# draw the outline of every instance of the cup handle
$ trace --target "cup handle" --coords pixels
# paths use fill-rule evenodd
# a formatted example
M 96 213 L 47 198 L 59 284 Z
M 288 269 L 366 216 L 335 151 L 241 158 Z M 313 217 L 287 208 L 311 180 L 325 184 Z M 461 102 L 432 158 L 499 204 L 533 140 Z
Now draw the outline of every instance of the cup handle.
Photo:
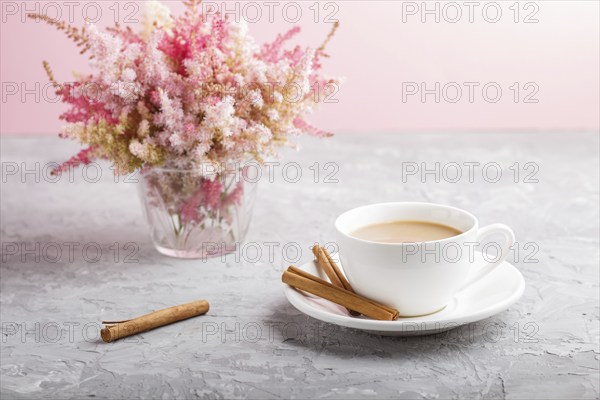
M 501 247 L 501 253 L 497 260 L 488 263 L 481 267 L 477 267 L 477 271 L 469 277 L 466 283 L 464 283 L 460 290 L 462 290 L 479 280 L 491 272 L 506 259 L 511 248 L 515 242 L 515 235 L 511 228 L 503 224 L 492 224 L 479 229 L 477 236 L 477 242 L 480 244 L 485 237 L 495 234 L 501 234 L 504 238 L 504 243 Z

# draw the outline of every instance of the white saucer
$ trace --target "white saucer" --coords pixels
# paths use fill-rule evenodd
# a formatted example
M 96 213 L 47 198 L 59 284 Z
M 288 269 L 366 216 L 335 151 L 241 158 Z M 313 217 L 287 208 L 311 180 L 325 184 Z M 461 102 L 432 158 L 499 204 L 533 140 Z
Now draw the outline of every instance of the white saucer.
M 523 277 L 517 268 L 505 261 L 485 277 L 459 292 L 443 310 L 426 316 L 404 318 L 394 321 L 382 321 L 350 316 L 346 309 L 336 304 L 309 294 L 302 293 L 286 285 L 285 290 L 285 295 L 292 305 L 300 311 L 319 320 L 341 326 L 364 330 L 387 336 L 403 336 L 432 334 L 445 331 L 466 324 L 487 318 L 506 309 L 520 298 L 525 288 L 525 283 Z M 318 271 L 316 263 L 312 260 L 299 268 L 312 274 L 324 277 Z M 340 265 L 337 253 L 331 257 Z

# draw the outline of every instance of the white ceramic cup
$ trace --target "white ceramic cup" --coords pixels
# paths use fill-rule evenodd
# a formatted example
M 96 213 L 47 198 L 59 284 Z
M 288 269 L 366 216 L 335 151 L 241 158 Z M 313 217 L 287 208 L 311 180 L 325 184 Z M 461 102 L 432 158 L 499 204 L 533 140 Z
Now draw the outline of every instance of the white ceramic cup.
M 457 292 L 488 274 L 496 267 L 503 262 L 515 240 L 513 231 L 507 225 L 495 224 L 480 228 L 477 218 L 469 212 L 453 207 L 430 203 L 406 202 L 394 202 L 369 205 L 356 208 L 341 214 L 335 222 L 339 252 L 344 271 L 351 285 L 357 293 L 397 309 L 401 316 L 416 316 L 429 314 L 443 309 Z M 452 227 L 464 233 L 446 239 L 416 243 L 386 243 L 369 241 L 352 237 L 351 233 L 364 226 L 398 220 L 432 222 Z M 485 255 L 474 250 L 477 246 L 492 235 L 502 237 L 501 243 L 491 242 Z

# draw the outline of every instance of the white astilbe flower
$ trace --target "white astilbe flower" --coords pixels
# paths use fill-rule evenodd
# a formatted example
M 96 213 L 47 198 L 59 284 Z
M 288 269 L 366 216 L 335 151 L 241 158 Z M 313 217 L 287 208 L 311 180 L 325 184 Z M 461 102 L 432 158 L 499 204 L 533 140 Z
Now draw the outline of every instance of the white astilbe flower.
M 275 91 L 273 94 L 273 98 L 276 103 L 282 103 L 284 99 L 284 97 L 282 93 L 278 91 Z
M 129 151 L 134 155 L 142 159 L 144 159 L 147 152 L 145 146 L 137 140 L 134 140 L 130 142 L 129 147 Z
M 164 134 L 168 139 L 169 142 L 177 152 L 182 153 L 188 148 L 189 144 L 185 135 L 184 123 L 185 121 L 185 114 L 181 102 L 176 98 L 170 98 L 166 91 L 159 89 L 160 111 L 155 115 L 153 123 L 157 126 L 165 127 Z
M 205 106 L 204 110 L 205 116 L 204 115 L 203 126 L 208 129 L 219 131 L 223 136 L 225 138 L 233 136 L 241 131 L 246 125 L 245 121 L 239 118 L 235 117 L 235 106 L 234 108 L 235 101 L 232 96 L 226 96 L 221 101 L 214 105 Z
M 173 133 L 169 134 L 169 132 L 165 132 L 168 136 L 168 140 L 171 145 L 181 153 L 185 147 L 185 143 L 180 133 L 178 132 Z
M 309 50 L 302 58 L 296 67 L 294 76 L 295 76 L 294 82 L 300 85 L 302 92 L 301 92 L 303 96 L 310 92 L 310 76 L 313 71 L 314 50 Z
M 125 81 L 134 82 L 137 76 L 136 71 L 130 68 L 125 68 L 122 72 L 122 79 Z
M 247 21 L 242 17 L 239 22 L 232 21 L 231 25 L 229 27 L 229 35 L 231 39 L 228 44 L 231 49 L 235 52 L 239 59 L 245 62 L 254 59 L 253 55 L 259 51 L 259 47 L 256 43 L 253 37 L 249 35 L 249 29 Z
M 171 99 L 165 90 L 159 89 L 160 105 L 160 111 L 157 115 L 159 125 L 162 125 L 173 131 L 178 131 L 182 130 L 182 124 L 184 116 L 184 112 L 180 103 L 177 99 Z
M 252 105 L 253 106 L 259 109 L 261 109 L 262 108 L 264 104 L 264 100 L 260 91 L 260 90 L 256 89 L 251 91 L 247 94 L 247 98 L 251 101 Z
M 266 114 L 270 120 L 275 122 L 279 120 L 280 118 L 279 112 L 275 109 L 268 109 L 266 112 Z
M 86 124 L 82 122 L 77 122 L 75 123 L 71 123 L 62 127 L 60 136 L 64 138 L 78 139 L 82 137 L 84 133 L 86 128 Z
M 145 137 L 149 134 L 150 128 L 150 124 L 148 120 L 142 120 L 139 125 L 137 131 L 138 136 L 141 137 Z
M 141 142 L 136 139 L 132 140 L 129 145 L 129 151 L 134 155 L 144 161 L 148 162 L 152 162 L 155 156 L 155 151 L 154 146 L 152 140 L 147 138 Z
M 106 86 L 110 86 L 114 82 L 118 80 L 120 76 L 120 60 L 123 43 L 121 39 L 109 33 L 100 32 L 95 25 L 90 24 L 88 29 L 90 51 L 95 55 L 90 61 L 90 66 L 100 71 L 99 77 Z
M 141 66 L 144 72 L 144 81 L 151 82 L 154 84 L 159 86 L 165 83 L 169 83 L 168 78 L 171 76 L 175 77 L 170 71 L 165 54 L 157 48 L 163 36 L 163 31 L 155 31 L 151 38 L 146 45 L 146 55 L 141 59 L 142 63 Z M 177 82 L 170 82 L 172 87 Z
M 125 65 L 135 65 L 135 63 L 142 54 L 142 49 L 140 43 L 129 43 L 126 47 L 121 53 L 122 59 Z
M 247 133 L 257 139 L 259 143 L 264 144 L 268 143 L 271 139 L 273 135 L 270 129 L 261 123 L 259 123 L 252 126 L 247 129 Z
M 156 28 L 162 28 L 167 32 L 174 26 L 174 22 L 171 16 L 170 9 L 158 1 L 154 0 L 145 1 L 145 10 L 142 23 L 143 27 L 142 35 L 146 38 L 150 37 Z
M 206 142 L 198 144 L 194 147 L 193 154 L 194 159 L 197 163 L 201 163 L 205 158 L 206 157 L 206 153 L 210 150 L 210 143 Z

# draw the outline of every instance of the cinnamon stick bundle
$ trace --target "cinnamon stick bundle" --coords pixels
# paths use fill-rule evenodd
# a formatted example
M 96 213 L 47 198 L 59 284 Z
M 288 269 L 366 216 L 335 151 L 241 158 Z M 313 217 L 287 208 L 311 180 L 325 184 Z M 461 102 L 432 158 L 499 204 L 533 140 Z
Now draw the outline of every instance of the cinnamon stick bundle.
M 101 331 L 101 337 L 104 342 L 111 342 L 126 337 L 189 318 L 204 314 L 209 311 L 209 303 L 205 300 L 199 300 L 189 303 L 171 307 L 153 312 L 134 319 L 116 322 L 102 322 L 107 325 Z
M 295 289 L 307 292 L 335 303 L 374 319 L 394 321 L 398 319 L 399 315 L 399 311 L 374 301 L 342 288 L 337 287 L 330 283 L 295 267 L 291 266 L 282 274 L 282 281 Z

